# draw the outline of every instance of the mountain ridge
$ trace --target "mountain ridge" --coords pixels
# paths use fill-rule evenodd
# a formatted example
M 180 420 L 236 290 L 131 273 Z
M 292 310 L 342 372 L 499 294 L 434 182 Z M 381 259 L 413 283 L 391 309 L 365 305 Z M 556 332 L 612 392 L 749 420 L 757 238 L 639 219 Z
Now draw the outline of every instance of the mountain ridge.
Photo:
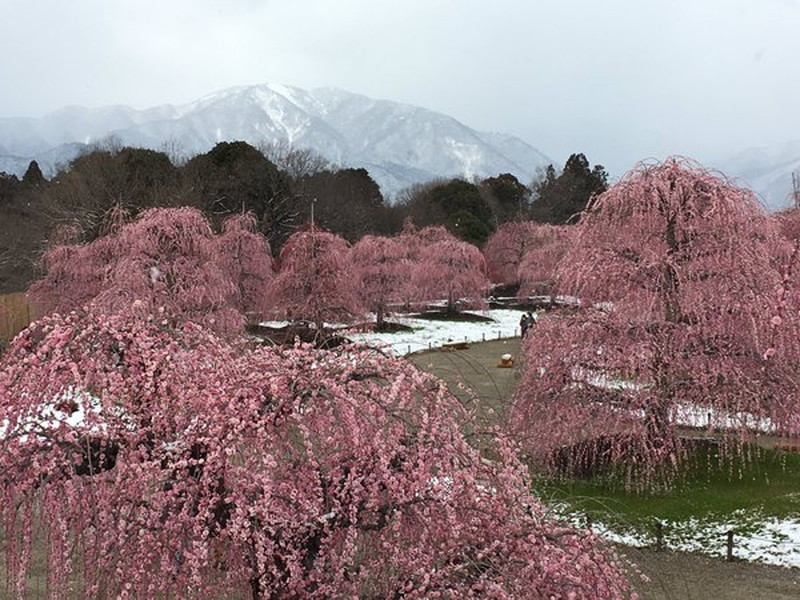
M 448 115 L 417 106 L 370 97 L 329 86 L 307 90 L 281 84 L 269 83 L 229 87 L 182 104 L 165 104 L 139 109 L 120 104 L 97 107 L 65 106 L 40 118 L 22 117 L 0 118 L 0 171 L 22 176 L 31 160 L 36 160 L 47 178 L 98 142 L 111 137 L 125 145 L 181 154 L 186 158 L 207 152 L 219 141 L 243 140 L 256 146 L 280 141 L 298 149 L 311 149 L 338 167 L 366 168 L 388 199 L 410 185 L 452 177 L 476 178 L 512 173 L 525 184 L 530 183 L 546 165 L 557 163 L 523 139 L 502 133 L 477 131 Z M 774 210 L 791 205 L 792 172 L 800 172 L 800 140 L 761 148 L 749 148 L 712 164 L 737 183 L 752 188 L 769 209 Z
M 238 86 L 214 92 L 182 105 L 165 104 L 138 110 L 121 104 L 94 108 L 66 106 L 40 118 L 0 118 L 0 170 L 21 175 L 31 160 L 37 160 L 46 176 L 50 176 L 93 143 L 112 137 L 125 145 L 161 150 L 168 146 L 180 148 L 188 156 L 208 152 L 217 142 L 240 140 L 253 144 L 286 142 L 299 149 L 312 149 L 339 167 L 366 168 L 388 197 L 413 184 L 449 177 L 488 177 L 509 171 L 526 184 L 534 178 L 538 170 L 554 161 L 523 140 L 506 134 L 477 131 L 447 115 L 416 106 L 372 98 L 328 86 L 309 90 L 276 84 L 262 84 L 251 86 Z
M 753 189 L 761 201 L 771 210 L 778 210 L 794 206 L 792 177 L 792 173 L 800 173 L 800 139 L 784 143 L 748 148 L 724 160 L 717 161 L 716 165 L 720 170 L 739 184 Z

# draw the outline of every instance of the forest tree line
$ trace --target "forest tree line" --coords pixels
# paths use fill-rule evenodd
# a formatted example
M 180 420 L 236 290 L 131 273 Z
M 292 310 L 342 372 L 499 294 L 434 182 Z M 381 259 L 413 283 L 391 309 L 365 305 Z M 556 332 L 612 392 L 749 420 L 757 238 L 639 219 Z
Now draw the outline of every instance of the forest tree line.
M 59 225 L 76 225 L 85 243 L 108 234 L 110 210 L 122 207 L 132 218 L 147 208 L 188 206 L 200 210 L 218 230 L 227 217 L 248 212 L 256 217 L 258 231 L 266 237 L 276 257 L 290 234 L 313 217 L 315 224 L 354 243 L 366 235 L 392 235 L 398 233 L 409 218 L 416 226 L 442 225 L 460 239 L 481 247 L 502 223 L 533 220 L 541 223 L 562 224 L 571 222 L 593 196 L 607 189 L 607 175 L 602 165 L 591 166 L 583 154 L 572 154 L 560 172 L 551 164 L 535 181 L 525 183 L 507 173 L 479 180 L 445 179 L 409 187 L 390 202 L 364 168 L 339 168 L 313 152 L 277 144 L 255 147 L 245 142 L 220 142 L 211 151 L 177 163 L 166 152 L 120 146 L 111 139 L 72 161 L 47 180 L 35 160 L 21 178 L 0 172 L 0 293 L 23 291 L 38 275 L 36 264 L 44 250 L 60 241 L 52 238 Z

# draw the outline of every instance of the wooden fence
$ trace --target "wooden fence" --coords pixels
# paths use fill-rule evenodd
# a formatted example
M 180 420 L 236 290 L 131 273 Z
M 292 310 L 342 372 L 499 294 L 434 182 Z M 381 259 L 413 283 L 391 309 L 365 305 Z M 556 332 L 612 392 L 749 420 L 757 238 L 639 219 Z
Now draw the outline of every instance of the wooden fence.
M 3 295 L 0 295 L 0 346 L 6 345 L 14 336 L 27 326 L 35 318 L 33 310 L 27 301 L 24 293 L 20 292 Z

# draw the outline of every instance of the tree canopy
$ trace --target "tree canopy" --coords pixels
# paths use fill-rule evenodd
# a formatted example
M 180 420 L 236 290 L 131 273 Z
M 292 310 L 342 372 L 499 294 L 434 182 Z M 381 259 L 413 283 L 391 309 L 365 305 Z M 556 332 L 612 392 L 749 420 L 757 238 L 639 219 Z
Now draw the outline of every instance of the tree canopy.
M 486 275 L 485 262 L 480 250 L 470 243 L 455 239 L 446 239 L 423 246 L 414 265 L 412 277 L 418 299 L 428 302 L 442 298 L 446 299 L 446 312 L 453 313 L 463 306 L 485 306 L 485 297 L 490 283 Z
M 280 253 L 278 273 L 271 283 L 267 304 L 280 316 L 293 320 L 301 319 L 313 321 L 320 330 L 325 321 L 347 320 L 364 312 L 364 307 L 358 294 L 357 279 L 349 259 L 350 245 L 341 237 L 310 224 L 292 234 L 284 245 Z
M 223 270 L 225 255 L 236 250 L 235 244 L 219 246 L 209 223 L 199 211 L 190 208 L 146 210 L 136 221 L 120 226 L 110 233 L 87 244 L 59 245 L 47 251 L 42 257 L 43 277 L 30 286 L 28 296 L 41 313 L 79 311 L 90 304 L 96 312 L 123 313 L 177 323 L 191 321 L 205 325 L 218 332 L 234 335 L 243 331 L 244 319 L 240 308 L 252 309 L 251 298 L 237 296 L 237 290 L 241 290 L 243 271 Z M 259 242 L 254 233 L 246 238 L 253 244 L 250 268 L 259 273 L 269 270 L 270 257 L 256 253 L 269 248 L 264 241 Z
M 530 210 L 531 218 L 542 223 L 559 224 L 574 223 L 593 197 L 597 196 L 606 190 L 608 176 L 602 164 L 591 168 L 587 159 L 582 153 L 570 155 L 561 173 L 557 174 L 552 164 L 548 166 L 542 178 L 532 183 L 533 199 Z
M 386 313 L 390 303 L 401 303 L 411 294 L 408 289 L 411 284 L 412 263 L 408 255 L 408 250 L 398 238 L 374 236 L 364 236 L 352 247 L 350 259 L 359 285 L 359 295 L 366 306 L 376 314 L 376 324 L 379 329 L 384 323 Z
M 531 190 L 519 181 L 516 176 L 509 173 L 504 173 L 497 176 L 484 179 L 480 184 L 480 189 L 487 194 L 487 200 L 493 214 L 495 221 L 499 224 L 518 219 L 524 219 L 528 213 L 531 194 Z
M 385 204 L 380 188 L 365 169 L 344 168 L 337 170 L 321 170 L 299 179 L 294 186 L 301 192 L 300 206 L 303 215 L 307 218 L 313 208 L 315 222 L 324 229 L 343 237 L 350 243 L 354 243 L 365 235 L 388 234 L 393 231 L 395 224 L 389 208 Z
M 194 157 L 188 161 L 183 170 L 183 178 L 192 184 L 191 189 L 184 192 L 185 199 L 202 210 L 216 222 L 236 214 L 251 212 L 257 220 L 259 232 L 265 235 L 269 242 L 279 247 L 297 224 L 298 210 L 289 180 L 277 167 L 258 150 L 245 142 L 219 142 L 207 153 Z
M 223 232 L 214 238 L 216 261 L 225 276 L 232 280 L 234 287 L 234 297 L 232 301 L 235 308 L 251 322 L 256 321 L 266 313 L 265 299 L 268 294 L 270 283 L 274 275 L 272 255 L 269 244 L 262 234 L 257 233 L 257 221 L 252 212 L 229 217 L 223 224 Z
M 71 162 L 66 170 L 60 171 L 42 191 L 47 199 L 50 210 L 58 223 L 69 222 L 77 223 L 81 226 L 85 239 L 90 241 L 102 235 L 105 217 L 112 208 L 119 206 L 134 216 L 139 212 L 148 208 L 171 205 L 170 195 L 178 181 L 178 171 L 163 153 L 143 149 L 110 147 L 99 148 L 78 157 Z
M 446 226 L 451 233 L 460 239 L 479 246 L 483 245 L 493 230 L 494 224 L 492 211 L 487 200 L 476 185 L 460 179 L 453 179 L 448 181 L 436 182 L 420 187 L 412 192 L 403 204 L 404 211 L 418 226 Z
M 509 285 L 518 285 L 520 280 L 519 268 L 524 258 L 529 251 L 546 243 L 557 229 L 553 226 L 545 225 L 530 221 L 515 221 L 502 224 L 490 237 L 485 246 L 483 251 L 487 266 L 488 275 L 493 283 Z
M 45 182 L 45 178 L 37 161 L 33 160 L 29 164 L 24 175 L 21 181 L 27 185 L 39 185 Z
M 762 420 L 768 420 L 774 432 L 794 433 L 796 353 L 776 336 L 774 325 L 781 279 L 771 255 L 775 242 L 774 226 L 750 192 L 734 186 L 683 159 L 672 158 L 662 163 L 639 167 L 597 199 L 583 217 L 557 272 L 558 291 L 577 296 L 585 308 L 559 318 L 546 319 L 526 340 L 525 369 L 515 401 L 513 419 L 530 452 L 552 466 L 565 447 L 584 448 L 571 457 L 578 462 L 598 453 L 597 441 L 603 437 L 605 459 L 622 467 L 632 485 L 654 486 L 667 480 L 683 457 L 682 424 L 696 422 L 710 432 L 733 431 L 746 438 Z
M 254 598 L 462 598 L 533 599 L 582 597 L 591 600 L 628 598 L 631 591 L 616 557 L 589 532 L 573 530 L 553 520 L 531 493 L 526 471 L 502 437 L 497 437 L 491 462 L 467 443 L 462 431 L 474 428 L 469 415 L 444 384 L 403 361 L 366 350 L 318 351 L 305 346 L 248 348 L 229 344 L 190 322 L 179 329 L 123 316 L 74 315 L 44 318 L 16 339 L 0 363 L 0 510 L 14 595 L 23 599 L 35 526 L 45 533 L 49 593 L 58 598 L 75 589 L 69 575 L 80 572 L 78 593 L 85 598 L 207 598 L 235 592 Z

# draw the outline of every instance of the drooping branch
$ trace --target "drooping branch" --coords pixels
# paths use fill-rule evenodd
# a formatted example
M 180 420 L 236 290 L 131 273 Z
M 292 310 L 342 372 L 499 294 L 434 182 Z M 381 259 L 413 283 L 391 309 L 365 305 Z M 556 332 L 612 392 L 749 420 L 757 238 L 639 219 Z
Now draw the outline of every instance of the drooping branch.
M 515 404 L 515 420 L 530 452 L 546 463 L 556 451 L 606 436 L 614 462 L 625 471 L 634 459 L 642 467 L 629 471 L 634 486 L 660 485 L 659 465 L 675 469 L 682 458 L 680 427 L 702 426 L 712 433 L 734 429 L 740 438 L 759 433 L 747 423 L 767 419 L 776 430 L 796 432 L 795 377 L 786 375 L 796 367 L 800 356 L 788 337 L 783 337 L 781 358 L 766 360 L 766 355 L 776 356 L 774 326 L 775 290 L 781 287 L 782 274 L 774 257 L 777 245 L 775 224 L 749 193 L 683 159 L 669 159 L 663 163 L 639 167 L 595 200 L 581 219 L 572 243 L 557 268 L 557 290 L 580 298 L 582 309 L 539 325 L 527 344 L 524 373 Z M 624 409 L 604 399 L 609 388 L 626 389 L 631 404 Z M 575 365 L 591 365 L 576 373 Z
M 0 362 L 0 494 L 0 515 L 10 539 L 30 539 L 33 517 L 46 533 L 48 569 L 55 587 L 66 580 L 77 556 L 83 561 L 86 595 L 105 598 L 126 592 L 139 598 L 186 597 L 186 589 L 206 598 L 247 591 L 255 598 L 424 597 L 433 589 L 455 598 L 490 590 L 493 597 L 535 599 L 579 593 L 592 600 L 626 598 L 631 590 L 615 560 L 586 532 L 564 531 L 532 496 L 526 468 L 516 460 L 514 447 L 501 436 L 492 440 L 493 463 L 468 444 L 461 431 L 473 429 L 472 417 L 444 384 L 416 370 L 409 362 L 354 347 L 322 352 L 306 346 L 264 348 L 234 345 L 191 323 L 177 329 L 120 315 L 75 314 L 44 319 L 16 339 Z M 16 596 L 23 597 L 27 564 L 14 546 L 8 548 Z M 84 456 L 74 451 L 88 440 L 97 440 L 101 451 L 95 463 L 91 441 Z M 102 443 L 116 449 L 113 466 L 102 463 Z

